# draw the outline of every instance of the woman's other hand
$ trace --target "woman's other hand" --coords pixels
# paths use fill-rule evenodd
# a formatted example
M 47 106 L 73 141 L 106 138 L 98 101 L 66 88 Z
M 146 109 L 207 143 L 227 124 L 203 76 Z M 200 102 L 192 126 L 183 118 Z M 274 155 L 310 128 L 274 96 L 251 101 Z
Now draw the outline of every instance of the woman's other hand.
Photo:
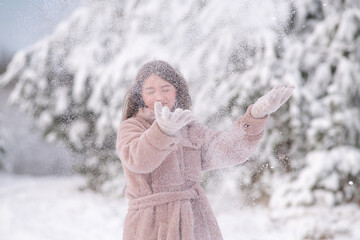
M 196 119 L 196 118 L 192 113 L 190 110 L 185 110 L 178 108 L 173 112 L 170 112 L 169 108 L 166 105 L 164 108 L 160 102 L 156 102 L 154 105 L 154 110 L 156 118 L 157 123 L 162 132 L 170 136 L 174 136 L 180 129 Z
M 259 98 L 253 106 L 251 110 L 251 115 L 255 118 L 262 118 L 269 114 L 270 114 L 276 111 L 289 99 L 292 94 L 295 87 L 295 86 L 292 85 L 287 87 L 285 86 L 280 85 L 275 87 L 269 92 L 265 95 Z

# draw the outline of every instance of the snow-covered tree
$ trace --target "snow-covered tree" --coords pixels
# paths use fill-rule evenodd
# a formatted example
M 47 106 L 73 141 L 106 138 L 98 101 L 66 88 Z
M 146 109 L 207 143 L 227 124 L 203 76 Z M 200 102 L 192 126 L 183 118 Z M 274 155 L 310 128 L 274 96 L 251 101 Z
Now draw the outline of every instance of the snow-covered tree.
M 269 196 L 272 206 L 287 206 L 299 204 L 309 204 L 322 203 L 325 195 L 330 195 L 337 201 L 327 201 L 328 204 L 337 204 L 341 202 L 352 201 L 357 202 L 360 197 L 358 171 L 360 160 L 355 161 L 360 150 L 360 124 L 358 120 L 360 116 L 360 63 L 359 59 L 360 47 L 360 23 L 359 19 L 360 7 L 358 1 L 300 1 L 293 1 L 289 8 L 291 12 L 290 22 L 279 45 L 278 54 L 265 64 L 265 56 L 260 57 L 256 62 L 255 66 L 241 74 L 240 79 L 251 79 L 249 86 L 230 87 L 226 89 L 219 87 L 214 91 L 220 99 L 224 92 L 233 93 L 224 109 L 223 117 L 213 117 L 219 122 L 225 122 L 226 126 L 231 121 L 223 121 L 228 119 L 234 120 L 243 101 L 250 102 L 254 100 L 246 93 L 251 92 L 255 94 L 253 85 L 257 86 L 256 90 L 260 92 L 272 85 L 272 81 L 290 82 L 296 86 L 295 93 L 287 104 L 274 114 L 270 121 L 256 161 L 249 161 L 243 166 L 234 170 L 226 170 L 222 178 L 224 182 L 234 181 L 237 187 L 247 191 L 248 200 L 260 199 L 266 201 Z M 341 158 L 342 164 L 354 168 L 344 167 L 338 170 L 339 156 L 337 150 L 345 154 L 344 146 L 348 147 L 347 155 Z M 327 157 L 331 167 L 322 171 L 311 171 L 317 166 L 326 164 Z M 223 184 L 224 192 L 237 194 L 231 184 Z M 327 186 L 334 184 L 331 188 L 324 188 L 323 182 L 333 180 Z M 310 171 L 313 175 L 307 184 L 304 180 L 309 176 Z M 312 201 L 298 200 L 310 196 Z M 268 71 L 273 79 L 266 78 Z
M 194 111 L 205 120 L 223 106 L 229 98 L 227 92 L 218 104 L 211 105 L 211 95 L 206 90 L 220 85 L 226 88 L 235 84 L 240 73 L 250 69 L 263 55 L 274 56 L 273 49 L 268 50 L 265 46 L 274 46 L 277 42 L 277 34 L 274 30 L 280 31 L 281 19 L 287 16 L 287 3 L 277 1 L 265 3 L 261 1 L 236 2 L 228 1 L 199 2 L 169 1 L 136 2 L 130 1 L 93 1 L 89 5 L 79 8 L 70 18 L 59 25 L 53 34 L 15 55 L 6 73 L 1 78 L 2 84 L 16 83 L 11 100 L 32 113 L 47 139 L 61 139 L 71 146 L 74 150 L 85 153 L 88 157 L 88 162 L 79 169 L 89 176 L 91 187 L 97 189 L 105 182 L 119 175 L 120 164 L 114 150 L 116 130 L 121 120 L 122 114 L 121 110 L 124 94 L 142 64 L 153 59 L 163 59 L 178 67 L 193 87 Z M 201 94 L 194 94 L 200 85 L 203 89 Z M 252 86 L 252 79 L 247 79 L 245 85 Z
M 231 178 L 235 191 L 241 189 L 250 191 L 249 198 L 271 197 L 270 201 L 275 207 L 276 199 L 293 199 L 280 196 L 292 193 L 292 187 L 297 184 L 310 191 L 313 198 L 318 193 L 312 189 L 324 189 L 319 181 L 327 177 L 320 171 L 314 171 L 315 180 L 307 184 L 299 184 L 307 173 L 329 156 L 333 156 L 329 172 L 337 171 L 337 191 L 328 188 L 328 193 L 349 192 L 355 197 L 358 193 L 357 167 L 342 167 L 340 171 L 335 170 L 340 162 L 338 152 L 349 154 L 343 159 L 345 166 L 350 166 L 359 149 L 359 62 L 359 4 L 357 0 L 347 1 L 335 0 L 257 1 L 170 1 L 160 0 L 151 2 L 131 1 L 94 1 L 76 10 L 70 18 L 60 24 L 52 35 L 17 53 L 6 72 L 0 79 L 1 84 L 17 84 L 10 99 L 31 112 L 47 138 L 63 140 L 76 151 L 86 154 L 89 161 L 78 169 L 89 177 L 89 184 L 93 189 L 111 191 L 121 183 L 120 164 L 115 152 L 115 140 L 116 130 L 121 120 L 123 99 L 125 92 L 140 66 L 149 60 L 162 59 L 177 67 L 189 82 L 193 101 L 193 110 L 200 120 L 214 128 L 224 129 L 229 127 L 236 118 L 243 114 L 247 106 L 278 83 L 290 83 L 296 86 L 295 93 L 289 102 L 273 115 L 255 161 L 248 161 L 244 166 L 230 170 L 219 179 Z M 352 201 L 357 198 L 338 197 L 339 201 Z M 282 202 L 289 206 L 293 202 Z M 226 189 L 230 184 L 222 184 Z
M 313 18 L 308 19 L 300 16 L 297 23 L 298 27 L 294 32 L 296 37 L 286 39 L 288 47 L 283 59 L 289 63 L 286 67 L 284 77 L 292 77 L 299 88 L 290 104 L 291 119 L 289 123 L 294 132 L 288 148 L 291 153 L 296 153 L 298 160 L 294 169 L 301 167 L 297 174 L 289 176 L 288 183 L 277 189 L 274 194 L 271 202 L 273 206 L 324 203 L 332 205 L 350 201 L 360 203 L 360 170 L 360 113 L 360 3 L 356 1 L 333 1 L 329 3 L 318 1 L 316 15 L 310 13 L 309 7 L 302 13 Z M 300 26 L 306 26 L 311 25 L 311 32 L 302 31 Z M 319 23 L 314 23 L 314 19 L 318 19 Z

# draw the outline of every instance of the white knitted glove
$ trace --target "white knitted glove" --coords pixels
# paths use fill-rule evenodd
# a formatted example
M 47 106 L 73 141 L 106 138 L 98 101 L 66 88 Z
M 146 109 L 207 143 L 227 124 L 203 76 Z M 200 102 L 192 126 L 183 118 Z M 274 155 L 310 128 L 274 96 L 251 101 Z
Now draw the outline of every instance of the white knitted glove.
M 156 118 L 157 123 L 162 132 L 170 136 L 174 136 L 180 129 L 196 119 L 195 117 L 190 110 L 185 110 L 178 108 L 173 112 L 170 112 L 169 108 L 166 105 L 164 108 L 160 102 L 156 102 L 154 105 L 154 110 Z
M 262 118 L 269 114 L 270 114 L 276 111 L 289 99 L 292 94 L 295 87 L 292 85 L 288 87 L 280 85 L 275 87 L 269 92 L 265 95 L 259 98 L 253 106 L 251 110 L 251 115 L 255 118 Z

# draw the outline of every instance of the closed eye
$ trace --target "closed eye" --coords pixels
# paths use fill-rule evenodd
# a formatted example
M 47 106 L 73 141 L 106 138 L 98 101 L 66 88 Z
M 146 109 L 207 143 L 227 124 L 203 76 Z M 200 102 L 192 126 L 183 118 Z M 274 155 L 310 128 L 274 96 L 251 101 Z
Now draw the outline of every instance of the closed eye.
M 162 86 L 162 91 L 164 92 L 168 92 L 172 90 L 171 86 L 167 85 L 168 86 Z

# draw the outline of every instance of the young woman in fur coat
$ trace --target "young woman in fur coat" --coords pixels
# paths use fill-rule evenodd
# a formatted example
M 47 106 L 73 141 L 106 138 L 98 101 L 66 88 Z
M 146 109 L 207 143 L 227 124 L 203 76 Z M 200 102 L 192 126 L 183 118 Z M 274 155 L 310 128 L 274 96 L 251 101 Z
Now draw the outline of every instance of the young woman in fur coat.
M 134 84 L 129 90 L 126 98 L 124 112 L 124 120 L 119 127 L 117 137 L 117 150 L 122 163 L 127 184 L 126 195 L 129 201 L 129 207 L 124 225 L 123 240 L 220 240 L 222 236 L 213 212 L 203 190 L 200 185 L 201 179 L 201 172 L 240 164 L 247 160 L 254 152 L 258 143 L 263 135 L 265 126 L 270 114 L 278 109 L 282 104 L 286 102 L 292 93 L 293 87 L 278 86 L 262 97 L 253 105 L 249 106 L 244 116 L 236 120 L 229 132 L 211 130 L 198 122 L 190 110 L 191 102 L 187 85 L 182 75 L 167 63 L 162 61 L 153 61 L 144 65 L 138 73 Z

